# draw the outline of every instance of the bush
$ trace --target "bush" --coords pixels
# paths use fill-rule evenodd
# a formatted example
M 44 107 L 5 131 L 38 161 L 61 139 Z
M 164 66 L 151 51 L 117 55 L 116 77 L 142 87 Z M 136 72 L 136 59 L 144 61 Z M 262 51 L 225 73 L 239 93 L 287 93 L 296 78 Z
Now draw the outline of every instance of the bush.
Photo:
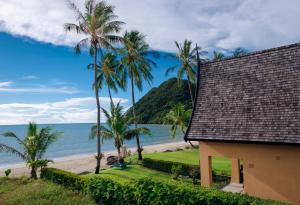
M 122 179 L 118 177 L 110 177 L 94 176 L 96 177 L 91 177 L 87 182 L 87 193 L 88 193 L 100 204 L 114 204 L 123 205 L 132 204 L 136 204 L 136 201 L 134 196 L 135 188 L 133 185 L 132 181 Z
M 8 177 L 11 173 L 11 169 L 7 169 L 6 171 L 5 169 L 5 176 Z
M 57 169 L 53 168 L 43 168 L 41 171 L 41 178 L 47 180 L 51 181 L 55 183 L 63 185 L 70 188 L 74 190 L 80 191 L 84 191 L 85 183 L 85 179 L 73 173 Z
M 94 197 L 99 204 L 112 204 L 123 205 L 127 204 L 146 205 L 158 204 L 165 205 L 172 205 L 176 204 L 181 205 L 187 204 L 220 205 L 224 204 L 229 205 L 258 205 L 283 204 L 283 203 L 259 199 L 245 195 L 223 192 L 218 190 L 203 188 L 195 188 L 187 186 L 183 183 L 160 182 L 152 180 L 151 178 L 143 178 L 136 181 L 124 181 L 120 178 L 116 178 L 96 176 L 89 179 L 87 185 L 88 193 Z
M 173 165 L 171 169 L 173 179 L 177 180 L 180 174 L 181 173 L 183 168 L 182 169 L 182 165 Z
M 142 162 L 142 165 L 145 167 L 156 170 L 172 174 L 172 167 L 175 166 L 181 166 L 182 168 L 179 174 L 185 176 L 187 176 L 194 177 L 190 175 L 192 169 L 196 169 L 199 170 L 199 166 L 186 164 L 177 162 L 174 162 L 162 160 L 157 160 L 148 158 L 144 158 Z M 195 177 L 198 179 L 200 179 L 200 170 L 197 174 L 199 175 Z

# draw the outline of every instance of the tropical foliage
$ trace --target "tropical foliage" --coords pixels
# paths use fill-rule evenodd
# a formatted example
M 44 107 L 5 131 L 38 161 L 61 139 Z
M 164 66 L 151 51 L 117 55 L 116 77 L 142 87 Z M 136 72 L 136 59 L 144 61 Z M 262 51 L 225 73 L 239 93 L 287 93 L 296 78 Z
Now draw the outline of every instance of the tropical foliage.
M 77 19 L 78 23 L 66 23 L 65 26 L 66 31 L 73 31 L 81 35 L 85 36 L 75 47 L 75 52 L 80 54 L 82 47 L 90 47 L 90 52 L 94 58 L 94 85 L 98 85 L 98 81 L 97 55 L 99 50 L 102 55 L 102 48 L 108 48 L 113 49 L 113 44 L 120 42 L 122 38 L 115 34 L 120 31 L 123 22 L 117 21 L 117 17 L 114 13 L 114 6 L 108 5 L 105 1 L 101 1 L 97 3 L 95 0 L 87 0 L 85 3 L 85 9 L 82 13 L 77 6 L 73 2 L 69 2 L 71 9 L 75 12 Z M 94 86 L 97 108 L 97 157 L 96 155 L 97 163 L 95 173 L 99 173 L 100 169 L 100 162 L 102 157 L 101 150 L 101 138 L 100 134 L 101 130 L 100 119 L 100 109 L 99 90 L 99 86 Z
M 129 140 L 140 134 L 150 135 L 151 134 L 149 129 L 144 127 L 133 128 L 129 125 L 132 121 L 132 119 L 124 113 L 124 109 L 119 102 L 116 106 L 112 101 L 110 111 L 105 110 L 107 109 L 102 109 L 102 110 L 104 114 L 107 119 L 107 126 L 109 127 L 102 126 L 101 129 L 101 135 L 103 140 L 108 140 L 112 139 L 114 140 L 114 144 L 117 150 L 118 154 L 119 162 L 121 159 L 121 147 L 123 147 L 124 141 L 125 140 Z M 96 135 L 96 128 L 97 127 L 93 126 L 91 132 L 91 137 L 95 137 Z
M 115 54 L 112 52 L 106 52 L 102 57 L 100 62 L 99 62 L 97 66 L 98 72 L 97 82 L 97 86 L 100 90 L 103 89 L 104 85 L 106 85 L 108 89 L 109 96 L 111 101 L 113 101 L 111 91 L 112 90 L 116 92 L 118 91 L 118 87 L 124 89 L 124 84 L 127 80 L 123 78 L 126 76 L 123 74 L 122 65 Z M 94 64 L 91 64 L 87 67 L 90 69 L 94 69 Z
M 211 60 L 217 61 L 225 59 L 225 55 L 221 52 L 217 51 L 214 51 L 213 54 L 213 59 Z
M 171 127 L 170 129 L 172 137 L 175 137 L 178 130 L 178 128 L 181 132 L 185 134 L 187 126 L 188 126 L 189 120 L 191 116 L 192 110 L 190 109 L 187 110 L 184 105 L 180 104 L 176 104 L 171 110 L 170 112 L 166 114 L 165 119 L 165 123 L 171 125 Z
M 198 47 L 193 47 L 192 45 L 192 41 L 186 40 L 181 44 L 176 41 L 175 40 L 175 44 L 178 50 L 178 52 L 176 55 L 176 57 L 180 63 L 179 67 L 178 65 L 174 66 L 167 69 L 166 74 L 167 75 L 171 72 L 178 68 L 177 73 L 178 83 L 179 81 L 180 83 L 184 76 L 186 76 L 188 83 L 191 101 L 192 101 L 192 105 L 194 105 L 194 96 L 191 84 L 195 84 L 196 80 L 197 66 L 197 49 L 198 49 L 199 56 L 203 56 L 206 52 L 202 50 Z M 204 57 L 199 59 L 201 61 L 205 61 Z
M 61 133 L 57 132 L 53 132 L 50 127 L 43 128 L 39 130 L 37 124 L 33 123 L 29 123 L 28 129 L 27 130 L 27 134 L 24 139 L 19 138 L 15 133 L 11 132 L 7 132 L 3 134 L 3 137 L 15 139 L 14 140 L 19 144 L 20 150 L 5 144 L 0 144 L 0 151 L 12 154 L 20 158 L 26 162 L 29 168 L 31 168 L 31 177 L 37 180 L 37 169 L 40 168 L 46 167 L 51 160 L 45 159 L 44 155 L 51 144 L 57 140 Z
M 134 121 L 135 128 L 137 128 L 136 116 L 135 111 L 135 92 L 134 90 L 135 86 L 141 91 L 143 87 L 143 82 L 144 80 L 150 84 L 153 78 L 151 72 L 152 66 L 156 66 L 155 62 L 150 59 L 148 55 L 152 52 L 149 47 L 145 40 L 145 36 L 140 33 L 141 32 L 135 31 L 126 31 L 123 37 L 123 47 L 118 51 L 121 55 L 121 61 L 124 68 L 124 75 L 129 77 L 131 82 L 132 106 L 132 110 Z M 138 155 L 140 160 L 142 160 L 142 147 L 140 142 L 139 135 L 136 135 L 137 147 Z

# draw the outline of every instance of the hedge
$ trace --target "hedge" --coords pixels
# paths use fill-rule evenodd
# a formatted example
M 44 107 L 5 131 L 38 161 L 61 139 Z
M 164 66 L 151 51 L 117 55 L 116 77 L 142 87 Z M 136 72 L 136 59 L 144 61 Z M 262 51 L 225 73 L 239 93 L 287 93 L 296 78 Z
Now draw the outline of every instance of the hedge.
M 153 180 L 152 178 L 144 178 L 137 180 L 132 180 L 121 178 L 116 176 L 102 175 L 98 175 L 87 178 L 83 178 L 75 174 L 68 172 L 52 168 L 44 168 L 41 173 L 41 178 L 55 182 L 79 191 L 83 191 L 87 194 L 91 195 L 99 204 L 108 205 L 125 205 L 129 204 L 144 205 L 159 205 L 182 205 L 186 204 L 203 205 L 267 205 L 273 204 L 278 205 L 285 204 L 283 203 L 260 199 L 246 195 L 223 192 L 218 190 L 199 187 L 188 186 L 184 183 L 162 182 Z
M 190 187 L 185 184 L 177 184 L 155 181 L 150 178 L 144 178 L 134 181 L 121 181 L 105 177 L 98 176 L 89 179 L 87 182 L 87 192 L 91 195 L 101 204 L 110 204 L 123 205 L 127 204 L 146 205 L 183 205 L 187 204 L 196 205 L 256 205 L 285 204 L 283 203 L 260 199 L 240 194 L 236 194 L 224 192 L 217 190 L 198 187 L 196 188 Z
M 80 191 L 84 191 L 85 183 L 86 180 L 76 174 L 69 172 L 53 168 L 43 168 L 41 171 L 41 178 L 44 179 L 51 181 L 55 183 L 63 185 L 70 188 L 74 190 Z
M 200 176 L 199 166 L 186 164 L 182 163 L 169 161 L 163 160 L 159 160 L 147 158 L 144 158 L 142 162 L 142 165 L 145 167 L 156 170 L 168 173 L 172 173 L 172 168 L 174 165 L 177 166 L 182 166 L 182 170 L 180 174 L 186 176 L 188 176 L 193 177 L 191 176 L 190 175 L 190 171 L 194 169 L 195 170 L 199 171 L 198 175 L 197 173 L 197 178 L 200 179 Z

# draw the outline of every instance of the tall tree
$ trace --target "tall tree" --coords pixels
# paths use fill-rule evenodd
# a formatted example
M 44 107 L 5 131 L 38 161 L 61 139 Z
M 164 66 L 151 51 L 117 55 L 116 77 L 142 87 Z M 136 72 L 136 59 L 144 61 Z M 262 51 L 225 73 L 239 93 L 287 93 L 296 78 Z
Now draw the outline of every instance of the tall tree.
M 154 62 L 147 56 L 151 52 L 148 45 L 145 40 L 145 36 L 140 33 L 141 32 L 135 31 L 126 32 L 123 36 L 123 47 L 119 51 L 121 55 L 121 61 L 124 67 L 124 75 L 129 76 L 131 83 L 132 105 L 132 112 L 133 112 L 135 128 L 137 128 L 136 116 L 135 111 L 135 94 L 134 90 L 135 86 L 141 91 L 143 86 L 143 80 L 147 81 L 150 84 L 153 78 L 151 71 L 152 66 L 156 66 L 155 62 Z M 138 160 L 142 160 L 142 147 L 140 141 L 138 133 L 136 136 L 138 156 Z
M 213 53 L 213 60 L 216 61 L 222 60 L 225 59 L 225 55 L 221 52 L 215 51 Z
M 82 34 L 86 37 L 80 41 L 75 47 L 75 52 L 80 54 L 82 47 L 90 47 L 90 51 L 94 58 L 94 85 L 97 85 L 98 72 L 97 65 L 97 55 L 99 50 L 102 54 L 102 48 L 113 48 L 113 43 L 121 42 L 121 38 L 115 34 L 120 31 L 123 22 L 117 21 L 117 17 L 114 13 L 115 6 L 109 5 L 104 1 L 97 2 L 94 0 L 87 0 L 85 3 L 85 9 L 82 13 L 75 4 L 69 1 L 70 8 L 76 13 L 77 17 L 78 24 L 72 23 L 66 23 L 65 26 L 66 31 L 74 31 L 78 34 Z M 98 174 L 100 170 L 100 164 L 102 156 L 101 149 L 101 139 L 100 109 L 99 90 L 98 86 L 94 86 L 97 108 L 97 157 L 96 155 L 97 163 L 95 173 Z
M 130 127 L 132 120 L 129 116 L 125 114 L 124 109 L 119 102 L 116 106 L 113 102 L 111 102 L 111 106 L 109 111 L 105 109 L 101 108 L 104 114 L 107 119 L 107 127 L 102 126 L 101 130 L 102 140 L 107 140 L 112 139 L 114 140 L 114 144 L 117 150 L 118 154 L 119 162 L 121 159 L 121 147 L 123 147 L 124 141 L 125 140 L 129 140 L 133 138 L 137 135 L 144 134 L 149 135 L 151 134 L 149 129 L 144 127 L 134 128 Z M 91 136 L 93 139 L 96 135 L 96 126 L 93 126 L 91 132 Z
M 115 91 L 116 92 L 118 91 L 118 87 L 124 89 L 124 81 L 125 81 L 123 73 L 122 66 L 120 62 L 115 54 L 111 52 L 107 52 L 102 56 L 101 60 L 97 66 L 98 72 L 97 82 L 97 86 L 100 90 L 103 88 L 104 84 L 106 84 L 111 102 L 113 101 L 112 98 L 111 90 Z M 94 64 L 91 64 L 87 67 L 90 69 L 94 69 Z
M 31 168 L 31 177 L 37 180 L 37 169 L 41 167 L 45 167 L 52 160 L 44 159 L 44 155 L 51 144 L 57 140 L 61 133 L 57 132 L 52 132 L 51 128 L 47 127 L 39 130 L 37 125 L 34 123 L 29 123 L 27 130 L 27 134 L 23 140 L 16 135 L 15 133 L 11 132 L 7 132 L 3 134 L 4 137 L 13 139 L 20 145 L 21 151 L 15 148 L 5 144 L 0 144 L 0 151 L 12 154 L 20 158 L 26 162 L 28 167 Z
M 187 77 L 189 89 L 192 105 L 193 107 L 194 105 L 194 97 L 191 84 L 196 82 L 196 73 L 197 73 L 196 69 L 197 65 L 196 48 L 192 48 L 192 41 L 186 40 L 181 44 L 176 41 L 175 40 L 175 44 L 178 50 L 176 57 L 179 60 L 180 64 L 179 66 L 174 66 L 167 69 L 166 74 L 167 75 L 171 72 L 172 72 L 176 69 L 178 69 L 177 73 L 177 77 L 180 83 L 184 76 L 184 75 Z M 205 54 L 205 51 L 201 51 L 201 48 L 198 47 L 199 52 L 201 55 Z M 200 59 L 203 60 L 205 59 Z

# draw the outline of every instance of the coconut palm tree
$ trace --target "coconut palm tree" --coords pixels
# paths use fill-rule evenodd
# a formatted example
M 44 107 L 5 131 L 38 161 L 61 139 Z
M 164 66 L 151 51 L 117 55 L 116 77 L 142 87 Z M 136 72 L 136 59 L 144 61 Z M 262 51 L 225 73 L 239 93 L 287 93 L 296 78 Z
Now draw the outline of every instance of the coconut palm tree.
M 111 106 L 109 111 L 106 110 L 102 108 L 102 110 L 104 114 L 107 119 L 107 123 L 108 127 L 109 128 L 102 126 L 101 130 L 102 140 L 107 140 L 112 139 L 114 140 L 114 144 L 117 150 L 118 154 L 119 162 L 121 159 L 121 147 L 123 147 L 124 141 L 125 140 L 129 140 L 133 138 L 137 135 L 144 134 L 149 135 L 151 134 L 149 129 L 144 127 L 134 128 L 130 128 L 130 124 L 132 120 L 129 116 L 125 114 L 124 109 L 120 104 L 120 102 L 116 105 L 112 102 L 111 101 Z M 92 127 L 91 136 L 92 138 L 95 137 L 96 131 L 96 127 L 94 126 Z
M 85 11 L 81 12 L 75 4 L 69 1 L 68 1 L 71 8 L 75 13 L 77 17 L 78 24 L 72 23 L 65 23 L 65 31 L 72 31 L 85 36 L 75 47 L 75 52 L 80 54 L 82 47 L 90 47 L 90 52 L 94 58 L 94 84 L 96 85 L 98 76 L 97 61 L 97 55 L 99 50 L 102 54 L 102 48 L 113 48 L 113 44 L 121 41 L 121 37 L 117 36 L 116 33 L 120 31 L 123 22 L 117 21 L 117 17 L 114 13 L 114 6 L 108 5 L 105 1 L 101 1 L 97 3 L 95 0 L 87 0 L 85 3 Z M 98 174 L 100 170 L 100 163 L 102 156 L 101 149 L 100 134 L 101 130 L 100 119 L 100 109 L 99 90 L 98 86 L 95 86 L 94 86 L 97 108 L 97 157 L 96 155 L 97 163 L 95 173 Z
M 44 159 L 44 155 L 51 144 L 57 140 L 61 133 L 57 132 L 52 132 L 51 128 L 47 127 L 39 130 L 37 125 L 31 121 L 27 129 L 27 134 L 23 140 L 16 135 L 15 133 L 11 132 L 7 132 L 2 135 L 7 138 L 14 138 L 19 145 L 21 150 L 15 148 L 5 144 L 0 144 L 0 151 L 12 154 L 20 158 L 26 162 L 28 167 L 31 168 L 31 177 L 37 180 L 37 169 L 43 167 L 47 166 L 47 164 L 52 160 Z
M 151 53 L 148 45 L 145 40 L 145 36 L 140 33 L 141 32 L 135 31 L 126 32 L 123 36 L 123 47 L 118 51 L 121 55 L 121 61 L 124 67 L 124 75 L 129 76 L 131 83 L 132 105 L 132 110 L 134 121 L 135 128 L 137 128 L 136 116 L 135 111 L 135 94 L 134 89 L 135 85 L 141 92 L 143 85 L 143 80 L 147 81 L 150 84 L 153 78 L 151 71 L 152 66 L 156 66 L 155 62 L 148 58 L 147 54 Z M 136 135 L 138 158 L 140 160 L 142 160 L 142 147 L 140 142 L 139 135 Z
M 235 57 L 239 57 L 247 54 L 248 53 L 247 50 L 246 50 L 243 48 L 237 48 L 232 52 L 232 56 Z
M 213 60 L 216 61 L 222 60 L 225 59 L 225 55 L 221 52 L 215 51 L 213 53 Z
M 122 70 L 122 66 L 120 62 L 115 54 L 111 52 L 107 52 L 102 56 L 101 60 L 97 66 L 98 72 L 97 82 L 97 86 L 100 90 L 103 88 L 104 84 L 106 84 L 111 102 L 112 102 L 112 98 L 111 89 L 116 92 L 118 91 L 118 87 L 124 89 L 124 84 L 125 80 L 124 77 Z M 87 67 L 90 69 L 94 69 L 94 64 L 91 64 Z
M 191 116 L 192 110 L 190 109 L 187 110 L 183 104 L 179 103 L 180 104 L 175 104 L 171 110 L 167 113 L 164 119 L 165 124 L 170 124 L 171 126 L 170 131 L 173 138 L 176 136 L 178 129 L 184 134 L 186 133 L 186 129 L 187 127 Z
M 194 97 L 192 89 L 192 83 L 196 83 L 196 73 L 197 73 L 196 69 L 197 65 L 196 48 L 192 48 L 192 41 L 186 40 L 185 40 L 182 45 L 176 41 L 175 42 L 176 48 L 177 46 L 178 51 L 175 57 L 177 58 L 180 63 L 179 67 L 178 65 L 174 66 L 167 69 L 166 74 L 167 75 L 171 72 L 172 72 L 176 69 L 178 69 L 177 74 L 178 82 L 180 83 L 184 75 L 187 77 L 189 89 L 192 105 L 193 107 L 194 105 Z M 199 54 L 202 56 L 207 52 L 202 50 L 200 50 L 202 49 L 198 47 Z M 206 60 L 201 58 L 200 60 L 202 61 Z

